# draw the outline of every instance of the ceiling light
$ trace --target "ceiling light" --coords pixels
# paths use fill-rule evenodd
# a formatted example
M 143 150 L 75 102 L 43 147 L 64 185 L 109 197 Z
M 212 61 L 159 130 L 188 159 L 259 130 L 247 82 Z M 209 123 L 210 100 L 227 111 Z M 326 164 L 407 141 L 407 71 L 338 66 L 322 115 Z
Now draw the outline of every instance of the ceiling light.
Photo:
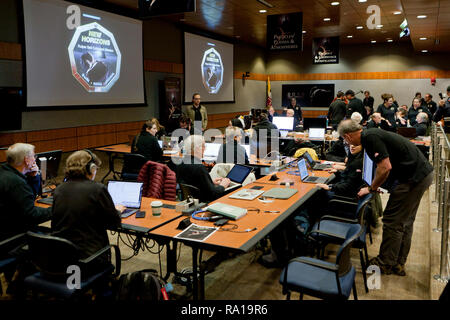
M 363 3 L 367 1 L 368 0 L 357 0 L 361 3 Z
M 328 18 L 324 18 L 323 20 L 326 21 L 330 21 L 332 19 Z
M 376 40 L 372 40 L 371 43 L 376 43 Z
M 429 52 L 427 51 L 429 50 L 423 50 L 420 52 L 425 53 Z
M 393 40 L 392 39 L 388 39 L 387 42 L 393 42 Z
M 353 38 L 353 36 L 351 35 L 347 35 L 347 38 Z
M 384 26 L 382 25 L 378 25 L 377 24 L 376 29 L 380 29 Z
M 417 18 L 419 19 L 423 19 L 428 17 L 425 15 L 418 15 Z
M 265 13 L 268 11 L 264 9 L 261 10 L 259 10 L 259 13 Z
M 183 18 L 178 21 L 184 22 L 187 20 Z
M 426 37 L 423 37 L 419 38 L 419 40 L 427 40 L 427 38 Z
M 332 7 L 333 6 L 336 6 L 340 4 L 339 2 L 331 2 Z
M 401 11 L 397 11 L 393 12 L 394 15 L 398 15 L 402 13 Z
M 356 29 L 360 29 L 359 30 L 364 28 L 362 27 L 364 26 L 357 26 Z
M 303 34 L 307 33 L 307 31 L 303 30 L 302 32 Z

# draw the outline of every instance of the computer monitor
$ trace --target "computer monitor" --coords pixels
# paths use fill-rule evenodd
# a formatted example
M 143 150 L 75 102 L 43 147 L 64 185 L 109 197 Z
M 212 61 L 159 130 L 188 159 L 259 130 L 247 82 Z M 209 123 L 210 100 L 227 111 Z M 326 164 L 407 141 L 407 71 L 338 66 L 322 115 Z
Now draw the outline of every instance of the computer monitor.
M 374 173 L 374 166 L 373 162 L 369 157 L 367 154 L 368 153 L 364 150 L 363 170 L 363 179 L 366 184 L 370 186 L 372 184 Z
M 217 157 L 219 153 L 220 148 L 222 144 L 214 143 L 205 143 L 205 146 L 204 157 Z
M 294 117 L 273 117 L 273 119 L 272 123 L 277 126 L 278 129 L 281 130 L 288 130 L 292 131 L 294 127 Z
M 322 128 L 326 129 L 327 123 L 327 119 L 322 117 L 323 118 L 305 118 L 307 117 L 303 118 L 303 128 L 304 130 L 308 130 L 311 128 Z
M 56 178 L 58 176 L 58 172 L 62 154 L 62 150 L 56 150 L 52 151 L 38 153 L 36 155 L 36 162 L 39 168 L 40 168 L 42 180 L 45 181 Z

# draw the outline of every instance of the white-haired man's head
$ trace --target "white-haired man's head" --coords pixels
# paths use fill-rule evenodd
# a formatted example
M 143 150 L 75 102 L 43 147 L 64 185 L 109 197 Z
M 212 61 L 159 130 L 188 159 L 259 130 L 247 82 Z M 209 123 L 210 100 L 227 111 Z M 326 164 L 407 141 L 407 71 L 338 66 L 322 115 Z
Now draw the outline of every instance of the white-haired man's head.
M 205 141 L 203 136 L 199 135 L 191 135 L 185 139 L 184 144 L 185 151 L 187 155 L 190 155 L 196 157 L 200 159 L 203 158 L 203 154 L 205 149 Z
M 351 116 L 351 120 L 352 120 L 358 123 L 362 123 L 361 122 L 363 119 L 362 115 L 358 112 L 353 112 Z
M 6 152 L 7 162 L 8 164 L 24 174 L 30 172 L 35 165 L 36 164 L 35 159 L 35 149 L 34 145 L 23 143 L 16 143 L 9 147 Z
M 417 124 L 418 123 L 427 123 L 428 121 L 428 115 L 424 112 L 419 112 L 416 117 Z

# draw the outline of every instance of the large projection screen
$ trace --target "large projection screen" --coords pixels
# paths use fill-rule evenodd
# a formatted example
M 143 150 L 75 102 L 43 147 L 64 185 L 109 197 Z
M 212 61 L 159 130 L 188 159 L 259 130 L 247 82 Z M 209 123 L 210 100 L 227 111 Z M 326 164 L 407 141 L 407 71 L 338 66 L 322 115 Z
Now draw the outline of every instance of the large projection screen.
M 233 59 L 233 52 L 234 48 L 233 44 L 228 43 L 197 35 L 185 32 L 184 36 L 185 54 L 184 58 L 185 74 L 185 78 L 184 103 L 191 103 L 193 93 L 200 93 L 202 102 L 234 102 Z
M 142 22 L 134 19 L 64 1 L 54 0 L 23 0 L 25 40 L 26 84 L 27 107 L 47 107 L 82 106 L 89 107 L 115 105 L 145 105 L 142 38 Z

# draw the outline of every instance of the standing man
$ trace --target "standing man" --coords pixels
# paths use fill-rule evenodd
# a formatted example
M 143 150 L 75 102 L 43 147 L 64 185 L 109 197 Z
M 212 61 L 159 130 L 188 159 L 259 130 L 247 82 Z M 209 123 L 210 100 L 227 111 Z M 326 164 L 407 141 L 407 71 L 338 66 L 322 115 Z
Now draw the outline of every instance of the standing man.
M 433 181 L 433 168 L 416 146 L 405 138 L 395 133 L 377 129 L 367 129 L 363 131 L 361 126 L 350 120 L 344 120 L 339 126 L 338 131 L 347 143 L 355 146 L 362 145 L 368 155 L 377 165 L 375 177 L 369 187 L 364 187 L 359 190 L 358 196 L 362 197 L 371 192 L 377 192 L 378 188 L 389 180 L 390 184 L 389 190 L 390 196 L 383 214 L 383 236 L 378 256 L 370 260 L 369 265 L 378 265 L 382 274 L 389 274 L 393 273 L 400 276 L 406 276 L 404 268 L 410 248 L 414 222 L 421 198 Z
M 369 116 L 373 113 L 374 109 L 373 104 L 374 106 L 374 99 L 371 95 L 370 97 L 370 92 L 367 90 L 363 92 L 365 97 L 363 101 L 363 104 L 367 111 Z
M 432 100 L 433 96 L 429 93 L 428 92 L 425 96 L 425 102 L 427 107 L 431 114 L 432 116 L 437 110 L 437 103 Z
M 330 104 L 328 113 L 327 117 L 331 126 L 335 127 L 345 118 L 346 114 L 346 108 L 347 106 L 343 100 L 344 98 L 344 94 L 341 90 L 337 94 L 336 100 L 334 101 Z
M 443 119 L 442 118 L 446 117 L 450 117 L 450 86 L 448 86 L 447 89 L 447 97 L 445 100 L 443 99 L 439 101 L 439 107 L 435 114 L 434 113 L 433 120 L 434 122 L 438 122 Z
M 206 107 L 200 104 L 201 100 L 200 94 L 198 93 L 194 93 L 192 99 L 193 104 L 187 107 L 186 113 L 187 117 L 189 117 L 194 125 L 194 130 L 196 127 L 195 122 L 198 121 L 202 122 L 201 123 L 202 131 L 205 131 L 207 127 L 208 120 Z
M 349 102 L 347 106 L 347 110 L 346 117 L 348 120 L 354 112 L 356 112 L 360 113 L 363 117 L 363 123 L 367 122 L 368 117 L 367 112 L 363 105 L 362 101 L 358 98 L 355 97 L 355 94 L 353 90 L 347 90 L 345 94 Z
M 296 98 L 292 97 L 290 100 L 290 105 L 286 108 L 289 109 L 293 109 L 294 111 L 294 116 L 297 121 L 295 122 L 301 123 L 302 119 L 302 111 L 301 106 L 297 104 Z

